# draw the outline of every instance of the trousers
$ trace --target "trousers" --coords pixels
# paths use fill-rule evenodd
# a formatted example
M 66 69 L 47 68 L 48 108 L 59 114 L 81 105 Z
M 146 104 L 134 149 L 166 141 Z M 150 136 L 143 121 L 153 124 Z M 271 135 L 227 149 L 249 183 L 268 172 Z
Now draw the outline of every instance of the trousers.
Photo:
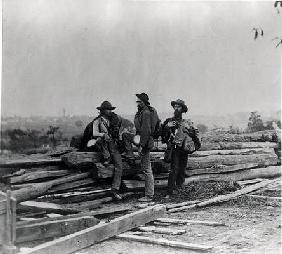
M 168 183 L 168 193 L 171 194 L 174 192 L 172 191 L 176 189 L 176 186 L 182 186 L 185 181 L 185 170 L 187 166 L 188 158 L 188 154 L 182 151 L 177 147 L 176 148 L 172 148 L 171 166 L 169 174 Z
M 120 153 L 118 149 L 118 145 L 116 141 L 112 140 L 108 143 L 108 145 L 109 151 L 112 158 L 115 169 L 114 171 L 112 183 L 112 189 L 115 190 L 119 190 L 120 188 L 122 176 L 123 170 L 122 162 L 122 158 Z

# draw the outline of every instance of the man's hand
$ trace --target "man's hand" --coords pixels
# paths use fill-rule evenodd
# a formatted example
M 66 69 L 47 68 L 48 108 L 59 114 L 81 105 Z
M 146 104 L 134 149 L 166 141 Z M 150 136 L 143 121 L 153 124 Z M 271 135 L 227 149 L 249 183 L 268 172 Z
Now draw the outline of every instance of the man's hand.
M 168 122 L 167 126 L 170 127 L 175 127 L 176 126 L 176 122 L 175 121 L 172 121 Z
M 142 154 L 142 147 L 140 145 L 138 148 L 138 153 L 140 157 Z

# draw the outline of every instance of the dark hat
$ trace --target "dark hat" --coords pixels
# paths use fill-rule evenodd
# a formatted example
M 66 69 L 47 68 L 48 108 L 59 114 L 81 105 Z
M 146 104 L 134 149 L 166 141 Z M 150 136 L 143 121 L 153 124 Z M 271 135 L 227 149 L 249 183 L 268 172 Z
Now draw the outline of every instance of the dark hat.
M 172 101 L 171 104 L 171 105 L 173 108 L 175 104 L 176 106 L 176 104 L 182 106 L 183 111 L 185 114 L 188 110 L 188 107 L 186 106 L 185 101 L 178 99 L 176 101 Z
M 117 107 L 113 107 L 111 103 L 109 101 L 106 101 L 102 102 L 101 106 L 96 108 L 99 110 L 103 110 L 104 109 L 109 110 L 113 110 Z
M 150 105 L 149 98 L 147 94 L 146 93 L 142 93 L 140 94 L 136 94 L 137 97 L 147 105 Z

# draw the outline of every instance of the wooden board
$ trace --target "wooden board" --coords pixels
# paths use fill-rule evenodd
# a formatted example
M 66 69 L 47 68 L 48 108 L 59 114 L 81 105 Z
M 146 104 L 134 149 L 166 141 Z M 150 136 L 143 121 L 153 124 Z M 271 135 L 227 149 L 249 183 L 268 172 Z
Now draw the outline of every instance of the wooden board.
M 26 173 L 22 175 L 9 178 L 8 182 L 11 184 L 15 184 L 27 182 L 37 180 L 41 180 L 45 178 L 46 178 L 49 180 L 50 178 L 54 178 L 58 177 L 65 176 L 71 173 L 69 170 L 59 170 L 57 171 L 41 171 L 29 173 Z
M 28 167 L 38 166 L 49 165 L 62 165 L 62 162 L 60 158 L 57 158 L 53 159 L 26 159 L 12 160 L 0 161 L 0 168 L 11 168 Z
M 151 237 L 137 236 L 138 235 L 128 234 L 121 234 L 115 237 L 118 239 L 128 240 L 131 241 L 135 241 L 152 244 L 156 245 L 160 245 L 164 246 L 180 248 L 185 249 L 203 251 L 207 251 L 212 249 L 212 247 L 211 246 L 196 244 L 184 242 L 176 241 L 171 241 L 164 238 L 155 239 Z
M 26 201 L 23 201 L 25 202 L 21 202 L 18 206 L 18 209 L 19 211 L 24 210 L 31 211 L 42 211 L 53 212 L 63 214 L 78 213 L 79 211 L 79 210 L 67 208 L 67 207 L 57 204 L 50 203 L 46 202 Z
M 75 233 L 37 246 L 24 252 L 26 254 L 48 254 L 61 253 L 59 254 L 71 253 L 87 247 L 104 240 L 117 235 L 124 232 L 136 227 L 143 225 L 159 217 L 164 215 L 165 211 L 165 206 L 161 205 L 157 205 L 148 208 L 137 211 L 133 213 L 122 216 L 111 221 L 109 223 L 101 224 L 79 231 Z
M 98 224 L 100 222 L 96 218 L 89 216 L 82 216 L 82 217 L 63 219 L 58 218 L 54 220 L 42 222 L 36 222 L 23 225 L 18 225 L 16 230 L 17 234 L 16 242 L 18 243 L 37 240 L 40 240 L 53 237 L 59 237 L 67 235 Z

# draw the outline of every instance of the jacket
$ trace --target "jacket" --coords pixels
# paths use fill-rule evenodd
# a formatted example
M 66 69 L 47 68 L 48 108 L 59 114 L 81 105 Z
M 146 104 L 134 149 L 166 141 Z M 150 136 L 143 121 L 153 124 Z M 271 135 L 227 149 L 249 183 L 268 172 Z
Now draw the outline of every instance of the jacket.
M 108 120 L 110 122 L 101 126 L 102 127 L 104 128 L 100 129 L 100 125 L 101 115 L 97 117 L 87 125 L 84 131 L 80 148 L 84 150 L 87 146 L 88 141 L 94 138 L 94 134 L 96 138 L 97 137 L 100 136 L 99 133 L 108 133 L 112 139 L 119 139 L 119 133 L 122 121 L 120 116 L 112 112 Z M 101 130 L 105 128 L 106 126 L 107 128 L 107 132 L 104 131 L 106 130 Z
M 159 121 L 156 110 L 153 107 L 147 106 L 145 108 L 140 111 L 137 112 L 134 119 L 134 122 L 136 130 L 136 134 L 141 136 L 140 137 L 140 145 L 142 148 L 146 148 L 150 149 L 154 147 L 154 142 L 153 135 L 158 121 Z M 151 117 L 154 116 L 156 117 Z
M 195 147 L 196 151 L 197 150 L 201 147 L 200 137 L 199 139 L 199 133 L 198 129 L 194 127 L 192 122 L 189 120 L 183 119 L 179 121 L 173 117 L 171 118 L 166 119 L 162 126 L 162 135 L 161 133 L 163 143 L 167 143 L 172 144 L 174 141 L 174 135 L 176 132 L 176 130 L 181 128 L 181 131 L 186 134 L 193 140 Z M 171 121 L 176 121 L 177 125 L 174 127 L 168 127 L 167 124 Z

